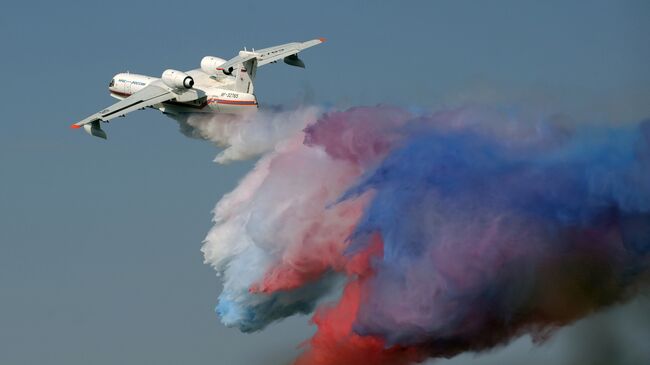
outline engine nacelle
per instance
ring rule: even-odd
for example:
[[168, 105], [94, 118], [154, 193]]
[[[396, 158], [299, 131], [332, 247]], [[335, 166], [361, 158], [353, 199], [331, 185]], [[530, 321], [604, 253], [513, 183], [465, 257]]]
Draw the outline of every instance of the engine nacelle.
[[178, 89], [183, 88], [189, 89], [193, 87], [194, 81], [192, 77], [183, 72], [175, 70], [169, 69], [163, 72], [162, 76], [162, 80], [167, 86]]
[[207, 56], [203, 58], [202, 59], [200, 65], [201, 69], [208, 74], [213, 75], [218, 73], [217, 67], [218, 69], [218, 67], [226, 62], [226, 60], [216, 57], [211, 56]]

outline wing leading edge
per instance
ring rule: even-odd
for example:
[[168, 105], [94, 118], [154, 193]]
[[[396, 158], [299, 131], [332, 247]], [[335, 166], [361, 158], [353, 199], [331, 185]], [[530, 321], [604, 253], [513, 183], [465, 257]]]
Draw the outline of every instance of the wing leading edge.
[[[255, 58], [257, 59], [257, 67], [258, 67], [289, 57], [295, 57], [297, 53], [303, 50], [325, 42], [325, 38], [319, 38], [304, 42], [295, 42], [262, 49], [254, 51], [240, 51], [239, 55], [225, 62], [224, 64], [220, 65], [218, 69], [229, 73], [233, 67]], [[301, 67], [305, 65], [295, 64], [291, 61], [286, 63]]]
[[108, 121], [136, 110], [174, 99], [177, 95], [168, 89], [153, 84], [145, 87], [141, 90], [114, 104], [78, 122], [71, 125], [72, 128], [79, 128], [84, 127], [86, 131], [95, 136], [106, 139], [106, 135], [99, 126], [99, 121]]

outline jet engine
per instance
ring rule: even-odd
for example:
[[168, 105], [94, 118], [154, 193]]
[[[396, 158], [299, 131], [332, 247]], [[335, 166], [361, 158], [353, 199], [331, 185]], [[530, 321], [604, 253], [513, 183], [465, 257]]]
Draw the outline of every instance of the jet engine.
[[218, 69], [218, 67], [226, 62], [226, 60], [217, 57], [209, 56], [205, 56], [201, 61], [200, 66], [203, 71], [210, 75], [213, 75], [218, 73], [217, 67]]
[[179, 89], [184, 88], [189, 89], [193, 87], [194, 81], [192, 77], [183, 72], [175, 70], [169, 69], [163, 72], [162, 76], [162, 80], [166, 85], [170, 87]]

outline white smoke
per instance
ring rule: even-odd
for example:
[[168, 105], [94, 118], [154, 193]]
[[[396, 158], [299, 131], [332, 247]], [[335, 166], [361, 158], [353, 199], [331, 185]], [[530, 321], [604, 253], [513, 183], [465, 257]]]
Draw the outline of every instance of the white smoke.
[[223, 164], [233, 161], [247, 159], [257, 156], [274, 149], [277, 143], [296, 133], [315, 121], [322, 112], [321, 108], [313, 106], [307, 106], [289, 110], [261, 110], [254, 114], [240, 116], [220, 114], [191, 114], [186, 117], [177, 117], [182, 133], [190, 137], [209, 140], [225, 149], [215, 157], [215, 162]]

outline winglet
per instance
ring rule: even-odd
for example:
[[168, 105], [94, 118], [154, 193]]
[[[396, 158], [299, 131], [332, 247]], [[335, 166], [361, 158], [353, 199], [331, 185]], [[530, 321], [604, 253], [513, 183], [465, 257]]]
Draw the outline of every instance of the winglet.
[[80, 125], [76, 124], [72, 124], [70, 127], [74, 129], [77, 129], [81, 127]]

